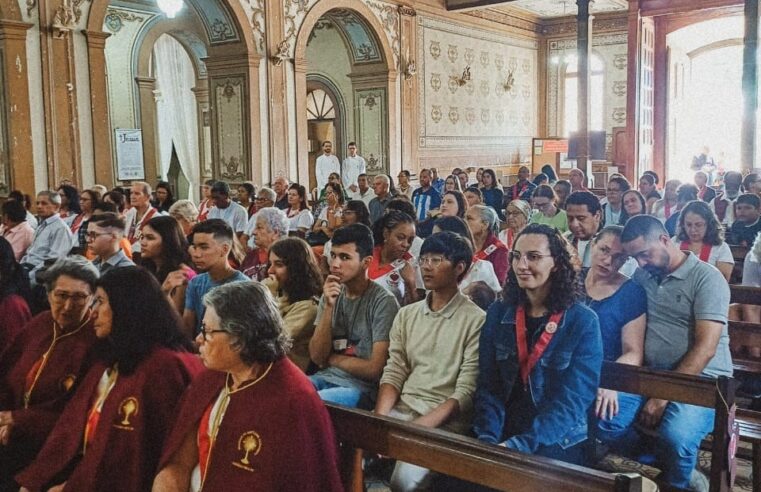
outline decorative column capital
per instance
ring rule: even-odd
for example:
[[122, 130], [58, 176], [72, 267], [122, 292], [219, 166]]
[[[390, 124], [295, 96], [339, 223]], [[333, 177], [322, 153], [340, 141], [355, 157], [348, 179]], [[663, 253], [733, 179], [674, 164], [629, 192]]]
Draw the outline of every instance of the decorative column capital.
[[106, 32], [100, 31], [95, 31], [85, 30], [81, 32], [85, 35], [88, 42], [88, 47], [101, 49], [105, 49], [106, 40], [112, 35]]
[[24, 41], [26, 40], [27, 32], [34, 24], [9, 20], [0, 20], [0, 40], [19, 40]]
[[398, 7], [398, 11], [400, 15], [405, 16], [412, 17], [416, 16], [416, 12], [415, 9], [410, 6], [405, 5], [401, 5]]

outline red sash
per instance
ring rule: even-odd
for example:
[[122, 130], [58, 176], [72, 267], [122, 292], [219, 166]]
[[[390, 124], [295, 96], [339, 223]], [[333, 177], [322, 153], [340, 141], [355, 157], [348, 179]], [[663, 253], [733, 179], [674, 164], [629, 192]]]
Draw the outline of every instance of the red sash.
[[71, 231], [76, 234], [80, 228], [84, 219], [84, 214], [80, 212], [75, 218], [72, 223], [70, 227]]
[[521, 187], [519, 192], [518, 190], [518, 186], [519, 182], [514, 185], [513, 184], [512, 195], [512, 199], [514, 200], [519, 199], [522, 194], [527, 190], [528, 186], [528, 182], [525, 182]]
[[201, 478], [202, 484], [207, 470], [211, 449], [211, 437], [209, 433], [209, 427], [212, 410], [216, 402], [212, 402], [207, 408], [200, 421], [197, 436], [197, 440], [199, 455], [199, 463]]
[[114, 387], [118, 376], [118, 370], [114, 367], [109, 375], [107, 383], [102, 393], [98, 394], [97, 388], [95, 394], [92, 399], [92, 405], [87, 418], [83, 439], [83, 454], [87, 449], [93, 441], [99, 422], [103, 406], [109, 394]]
[[200, 222], [204, 221], [208, 218], [209, 210], [210, 212], [210, 207], [208, 206], [209, 200], [207, 199], [208, 200], [203, 200], [199, 205], [199, 214], [197, 219], [199, 223]]
[[529, 356], [528, 351], [528, 343], [526, 337], [526, 319], [524, 306], [519, 306], [516, 312], [516, 337], [520, 369], [520, 374], [524, 384], [528, 384], [529, 375], [531, 371], [543, 354], [557, 329], [558, 324], [564, 313], [563, 311], [552, 314], [543, 332]]
[[473, 258], [473, 263], [477, 260], [485, 260], [493, 253], [498, 249], [503, 249], [507, 250], [507, 246], [503, 243], [498, 240], [493, 243], [486, 248], [482, 250], [475, 254]]
[[[699, 255], [700, 260], [707, 263], [712, 249], [712, 245], [703, 243]], [[683, 251], [690, 251], [689, 245], [689, 241], [682, 241], [679, 248]]]
[[152, 218], [158, 210], [154, 208], [150, 208], [138, 223], [137, 219], [137, 215], [135, 215], [135, 222], [131, 225], [128, 238], [131, 244], [133, 244], [140, 240], [141, 234], [142, 229], [144, 224]]
[[414, 257], [407, 251], [400, 260], [396, 260], [386, 265], [381, 265], [381, 252], [382, 246], [375, 246], [373, 253], [373, 260], [368, 268], [368, 278], [375, 280], [395, 270], [398, 270], [404, 267], [405, 262], [412, 259]]

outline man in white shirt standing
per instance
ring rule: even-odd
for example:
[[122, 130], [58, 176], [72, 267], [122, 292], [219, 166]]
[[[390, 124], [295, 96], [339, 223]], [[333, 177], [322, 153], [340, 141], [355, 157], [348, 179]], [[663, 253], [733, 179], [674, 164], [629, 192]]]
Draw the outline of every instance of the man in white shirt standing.
[[348, 151], [348, 155], [344, 160], [341, 174], [344, 187], [354, 193], [358, 192], [358, 177], [362, 174], [366, 174], [366, 163], [365, 159], [357, 154], [357, 147], [355, 142], [350, 142], [347, 147]]
[[316, 161], [315, 171], [315, 175], [317, 186], [318, 195], [324, 188], [328, 182], [330, 173], [337, 173], [340, 177], [341, 173], [341, 166], [337, 157], [332, 154], [332, 141], [324, 141], [322, 145], [323, 154], [318, 157]]

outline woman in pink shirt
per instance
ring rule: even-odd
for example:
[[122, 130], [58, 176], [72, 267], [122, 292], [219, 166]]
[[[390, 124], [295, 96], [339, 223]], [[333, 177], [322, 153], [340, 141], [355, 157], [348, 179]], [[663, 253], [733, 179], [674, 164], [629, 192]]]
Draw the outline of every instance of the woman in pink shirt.
[[2, 228], [0, 228], [0, 235], [5, 238], [12, 248], [16, 261], [19, 261], [25, 254], [32, 242], [34, 237], [34, 230], [30, 224], [26, 221], [26, 210], [23, 203], [15, 200], [10, 200], [2, 205]]

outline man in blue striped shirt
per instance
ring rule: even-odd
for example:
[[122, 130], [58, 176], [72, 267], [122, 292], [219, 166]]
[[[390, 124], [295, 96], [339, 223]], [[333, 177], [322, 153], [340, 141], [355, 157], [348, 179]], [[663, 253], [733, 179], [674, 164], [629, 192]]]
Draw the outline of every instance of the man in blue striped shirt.
[[439, 192], [431, 186], [431, 172], [427, 169], [422, 169], [419, 174], [420, 187], [413, 191], [412, 199], [417, 215], [416, 219], [419, 221], [425, 220], [429, 211], [440, 207], [441, 201], [441, 196]]

